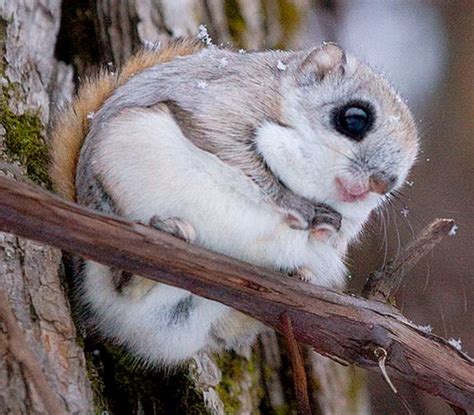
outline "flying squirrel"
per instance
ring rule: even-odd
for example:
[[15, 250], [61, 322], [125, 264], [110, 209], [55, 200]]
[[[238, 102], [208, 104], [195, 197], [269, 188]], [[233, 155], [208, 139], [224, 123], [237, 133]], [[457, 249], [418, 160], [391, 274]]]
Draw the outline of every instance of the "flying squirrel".
[[[145, 223], [206, 248], [244, 261], [294, 274], [310, 283], [342, 289], [346, 273], [344, 258], [349, 243], [358, 237], [372, 210], [381, 205], [391, 192], [402, 186], [418, 152], [418, 138], [411, 112], [385, 79], [331, 42], [309, 50], [241, 53], [188, 40], [174, 40], [159, 48], [143, 49], [114, 74], [105, 71], [83, 83], [72, 103], [58, 115], [50, 140], [51, 174], [56, 190], [66, 198], [95, 209]], [[201, 350], [217, 350], [251, 343], [262, 326], [251, 318], [214, 301], [207, 300], [177, 288], [157, 283], [84, 259], [77, 276], [79, 300], [87, 311], [87, 323], [104, 337], [124, 346], [139, 360], [150, 365], [172, 366], [187, 360]]]

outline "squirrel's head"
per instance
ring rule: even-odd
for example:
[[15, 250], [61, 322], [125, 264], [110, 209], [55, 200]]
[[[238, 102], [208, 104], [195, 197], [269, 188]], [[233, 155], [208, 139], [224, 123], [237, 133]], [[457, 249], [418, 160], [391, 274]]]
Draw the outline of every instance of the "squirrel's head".
[[288, 188], [309, 199], [329, 204], [345, 216], [365, 216], [383, 200], [384, 196], [402, 186], [416, 157], [418, 149], [418, 138], [413, 117], [405, 104], [385, 79], [351, 56], [347, 56], [339, 46], [329, 43], [312, 50], [292, 55], [287, 62], [279, 62], [281, 81], [282, 125], [270, 124], [264, 125], [257, 135], [257, 148], [270, 168]]

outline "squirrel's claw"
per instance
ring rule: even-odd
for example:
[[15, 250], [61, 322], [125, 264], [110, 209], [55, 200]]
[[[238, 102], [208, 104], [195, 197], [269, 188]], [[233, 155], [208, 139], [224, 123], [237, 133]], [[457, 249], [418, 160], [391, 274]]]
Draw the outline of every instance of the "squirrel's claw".
[[290, 276], [295, 277], [305, 282], [309, 282], [315, 279], [316, 277], [314, 273], [308, 268], [304, 267], [300, 267], [290, 273]]
[[284, 218], [285, 216], [285, 221], [288, 225], [290, 228], [300, 230], [306, 230], [310, 227], [308, 222], [304, 217], [304, 216], [295, 210], [291, 209], [293, 210], [287, 210], [285, 213]]
[[170, 234], [189, 243], [193, 243], [196, 238], [196, 233], [193, 226], [186, 221], [179, 218], [173, 217], [165, 219], [162, 219], [157, 216], [153, 216], [150, 220], [149, 225], [159, 230]]
[[319, 240], [325, 241], [340, 230], [342, 218], [340, 214], [326, 204], [316, 204], [300, 196], [295, 195], [288, 191], [283, 196], [276, 207], [283, 215], [285, 222], [290, 228], [300, 230], [309, 230], [312, 236]]
[[315, 207], [315, 213], [310, 225], [310, 232], [311, 236], [320, 241], [325, 241], [338, 232], [341, 228], [342, 216], [337, 212], [333, 209], [326, 205], [322, 204]]

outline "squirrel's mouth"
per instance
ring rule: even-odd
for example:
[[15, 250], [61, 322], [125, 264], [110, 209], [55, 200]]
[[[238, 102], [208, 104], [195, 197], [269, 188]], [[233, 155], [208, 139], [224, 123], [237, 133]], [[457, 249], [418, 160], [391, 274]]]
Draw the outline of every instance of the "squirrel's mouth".
[[349, 178], [340, 176], [336, 176], [334, 183], [338, 200], [348, 203], [358, 202], [366, 200], [369, 196], [371, 194], [383, 196], [390, 192], [395, 187], [397, 180], [397, 176], [393, 175], [387, 176], [375, 173], [366, 178], [362, 179]]
[[337, 196], [340, 201], [348, 203], [351, 203], [366, 200], [371, 190], [368, 183], [355, 182], [351, 182], [339, 177], [335, 177], [335, 184]]

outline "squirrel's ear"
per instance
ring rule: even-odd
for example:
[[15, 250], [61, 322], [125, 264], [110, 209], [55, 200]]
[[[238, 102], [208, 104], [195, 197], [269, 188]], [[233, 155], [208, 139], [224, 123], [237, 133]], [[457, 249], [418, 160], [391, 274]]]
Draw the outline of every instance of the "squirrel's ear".
[[324, 44], [310, 51], [303, 59], [297, 70], [297, 74], [296, 75], [298, 83], [304, 85], [320, 81], [329, 74], [336, 73], [344, 74], [344, 66], [346, 62], [346, 57], [344, 52], [336, 43], [324, 43]]

